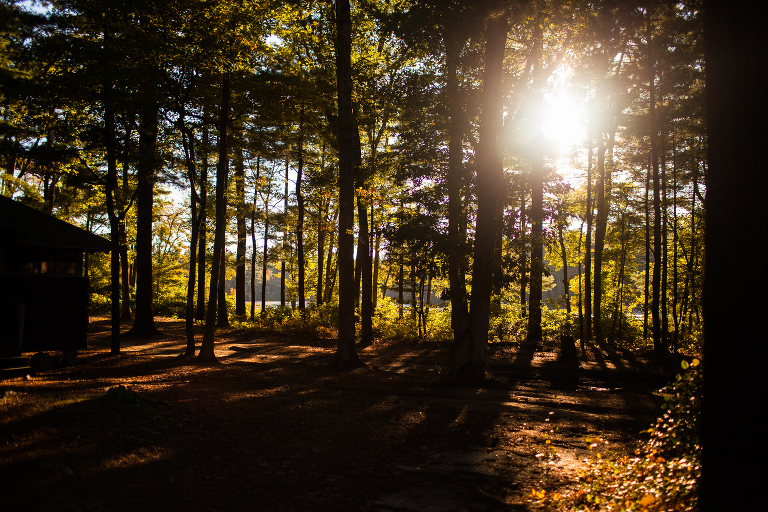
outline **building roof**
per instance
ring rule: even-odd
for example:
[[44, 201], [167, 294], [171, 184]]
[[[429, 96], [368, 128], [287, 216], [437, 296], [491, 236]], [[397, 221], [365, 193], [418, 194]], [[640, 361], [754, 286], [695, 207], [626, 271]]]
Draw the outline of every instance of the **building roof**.
[[71, 248], [108, 252], [114, 249], [115, 245], [109, 240], [27, 206], [19, 202], [0, 195], [0, 237], [4, 240], [8, 240], [17, 245], [27, 246]]

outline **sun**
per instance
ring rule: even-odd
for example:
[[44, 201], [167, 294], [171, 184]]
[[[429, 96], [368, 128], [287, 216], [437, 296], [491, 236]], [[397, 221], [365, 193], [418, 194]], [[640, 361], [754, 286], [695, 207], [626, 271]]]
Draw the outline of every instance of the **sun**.
[[564, 87], [558, 87], [545, 96], [544, 114], [542, 129], [545, 137], [549, 144], [552, 156], [559, 157], [565, 156], [577, 146], [583, 142], [586, 132], [586, 127], [585, 123], [586, 115], [584, 104], [578, 101], [573, 92], [568, 90]]

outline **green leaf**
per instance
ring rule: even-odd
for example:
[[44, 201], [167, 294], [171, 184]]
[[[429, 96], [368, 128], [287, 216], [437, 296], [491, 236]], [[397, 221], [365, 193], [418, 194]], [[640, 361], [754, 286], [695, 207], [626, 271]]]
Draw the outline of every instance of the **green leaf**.
[[684, 359], [681, 363], [681, 367], [684, 369], [688, 369], [689, 365], [689, 363], [685, 360]]

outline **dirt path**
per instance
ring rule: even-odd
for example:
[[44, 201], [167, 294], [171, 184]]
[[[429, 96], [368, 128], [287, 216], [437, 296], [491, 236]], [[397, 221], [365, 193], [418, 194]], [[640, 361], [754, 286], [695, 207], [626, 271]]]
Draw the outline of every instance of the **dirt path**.
[[[361, 353], [367, 367], [343, 373], [329, 371], [335, 341], [232, 330], [219, 338], [216, 351], [220, 364], [204, 365], [178, 357], [184, 348], [183, 327], [180, 321], [160, 320], [164, 338], [124, 340], [121, 356], [110, 356], [106, 321], [93, 321], [88, 350], [80, 354], [77, 367], [53, 369], [29, 378], [0, 381], [0, 493], [4, 510], [79, 511], [188, 510], [192, 511], [271, 510], [458, 511], [537, 510], [531, 489], [562, 492], [572, 489], [584, 459], [599, 452], [632, 450], [639, 433], [655, 419], [660, 401], [652, 393], [668, 380], [661, 371], [632, 354], [606, 354], [592, 349], [581, 355], [579, 370], [557, 363], [555, 351], [494, 347], [492, 362], [495, 385], [470, 389], [445, 386], [439, 376], [446, 346], [406, 341], [372, 345]], [[106, 394], [108, 389], [123, 384], [134, 392]]]

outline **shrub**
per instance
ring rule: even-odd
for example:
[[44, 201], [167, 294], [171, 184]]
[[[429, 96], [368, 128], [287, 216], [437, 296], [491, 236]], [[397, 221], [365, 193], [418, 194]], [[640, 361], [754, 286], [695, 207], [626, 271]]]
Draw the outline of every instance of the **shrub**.
[[448, 307], [430, 308], [428, 313], [425, 339], [431, 341], [440, 341], [451, 340], [453, 337], [453, 331], [451, 325], [451, 309]]
[[386, 297], [377, 301], [377, 306], [373, 316], [373, 326], [374, 336], [381, 337], [388, 339], [402, 339], [412, 337], [416, 338], [416, 326], [412, 320], [408, 310], [404, 311], [402, 319], [399, 315], [399, 305], [396, 300], [390, 297]]
[[527, 320], [521, 313], [519, 305], [494, 300], [492, 303], [489, 334], [489, 341], [506, 341], [519, 342], [524, 340], [527, 333]]
[[106, 314], [110, 313], [111, 309], [111, 300], [109, 294], [95, 293], [91, 293], [90, 297], [89, 306], [89, 314], [95, 314], [97, 313], [102, 314]]
[[[702, 390], [702, 371], [698, 360], [694, 359], [690, 366], [686, 361], [682, 362], [683, 372], [677, 375], [675, 381], [658, 392], [665, 399], [662, 407], [666, 411], [647, 432], [651, 437], [635, 451], [634, 456], [598, 458], [589, 461], [587, 470], [580, 475], [581, 489], [573, 496], [551, 504], [562, 510], [649, 511], [698, 511], [698, 482], [701, 472], [699, 424]], [[546, 501], [547, 497], [534, 491], [540, 502]]]
[[185, 318], [187, 297], [186, 288], [182, 286], [168, 286], [156, 288], [153, 306], [154, 314], [159, 317]]

